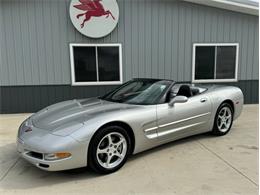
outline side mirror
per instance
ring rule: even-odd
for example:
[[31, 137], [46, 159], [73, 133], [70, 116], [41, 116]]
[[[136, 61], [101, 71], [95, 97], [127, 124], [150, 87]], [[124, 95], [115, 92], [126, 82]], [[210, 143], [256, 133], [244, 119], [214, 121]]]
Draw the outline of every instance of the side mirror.
[[178, 96], [174, 97], [169, 103], [169, 106], [172, 107], [173, 107], [175, 103], [184, 103], [188, 101], [188, 98], [185, 96]]

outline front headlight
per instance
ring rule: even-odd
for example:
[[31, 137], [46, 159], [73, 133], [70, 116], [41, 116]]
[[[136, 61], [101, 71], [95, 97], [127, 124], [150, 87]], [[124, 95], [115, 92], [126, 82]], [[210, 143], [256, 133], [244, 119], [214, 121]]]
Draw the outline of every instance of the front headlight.
[[20, 126], [18, 130], [18, 137], [19, 137], [23, 134], [21, 133], [32, 131], [32, 129], [30, 125], [29, 124], [28, 119], [24, 121]]
[[57, 160], [67, 158], [71, 156], [71, 153], [65, 152], [59, 152], [57, 153], [50, 153], [44, 154], [44, 160]]

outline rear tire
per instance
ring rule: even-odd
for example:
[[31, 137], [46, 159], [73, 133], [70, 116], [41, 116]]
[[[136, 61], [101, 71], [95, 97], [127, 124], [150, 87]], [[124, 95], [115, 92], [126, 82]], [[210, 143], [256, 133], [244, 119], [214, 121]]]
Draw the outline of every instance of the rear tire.
[[120, 169], [125, 163], [130, 153], [131, 149], [131, 143], [130, 138], [126, 130], [119, 126], [109, 126], [101, 129], [95, 134], [90, 143], [88, 154], [88, 164], [93, 171], [103, 174], [107, 174], [112, 173]]
[[219, 107], [216, 113], [215, 120], [214, 119], [214, 124], [212, 132], [213, 135], [222, 136], [228, 133], [230, 130], [232, 126], [233, 122], [233, 110], [231, 105], [227, 103], [222, 103]]

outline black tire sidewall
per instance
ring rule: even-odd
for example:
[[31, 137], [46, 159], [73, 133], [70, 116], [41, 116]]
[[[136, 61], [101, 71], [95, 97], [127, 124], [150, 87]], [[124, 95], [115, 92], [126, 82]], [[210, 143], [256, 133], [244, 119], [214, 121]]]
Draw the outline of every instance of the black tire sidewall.
[[[125, 163], [130, 153], [131, 149], [131, 143], [130, 138], [126, 130], [123, 128], [119, 126], [108, 126], [103, 128], [102, 128], [99, 130], [97, 132], [93, 137], [90, 143], [88, 153], [88, 165], [95, 171], [102, 174], [108, 174], [116, 171], [122, 167]], [[125, 156], [121, 163], [117, 166], [111, 169], [107, 169], [101, 166], [98, 162], [96, 155], [97, 148], [99, 143], [103, 137], [112, 132], [117, 132], [123, 135], [125, 138], [127, 142], [127, 151]]]
[[[232, 106], [230, 104], [226, 103], [222, 103], [219, 107], [217, 111], [215, 116], [213, 129], [212, 132], [214, 135], [223, 136], [221, 135], [226, 135], [230, 130], [232, 126], [233, 122], [233, 116], [234, 112]], [[228, 107], [231, 111], [231, 122], [230, 126], [228, 130], [224, 132], [220, 131], [217, 124], [218, 116], [218, 115], [222, 108], [225, 108], [223, 107]]]

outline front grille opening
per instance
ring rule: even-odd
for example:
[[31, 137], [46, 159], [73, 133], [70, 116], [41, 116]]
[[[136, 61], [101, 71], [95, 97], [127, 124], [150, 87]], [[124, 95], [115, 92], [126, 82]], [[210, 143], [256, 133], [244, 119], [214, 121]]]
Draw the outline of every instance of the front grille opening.
[[32, 157], [35, 158], [39, 159], [43, 159], [43, 154], [41, 153], [36, 152], [32, 151], [29, 152], [25, 154], [27, 154], [27, 155]]

